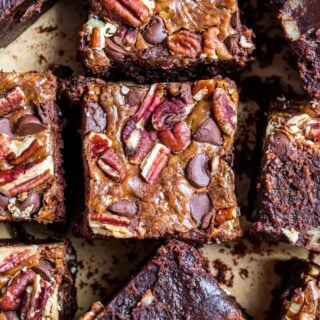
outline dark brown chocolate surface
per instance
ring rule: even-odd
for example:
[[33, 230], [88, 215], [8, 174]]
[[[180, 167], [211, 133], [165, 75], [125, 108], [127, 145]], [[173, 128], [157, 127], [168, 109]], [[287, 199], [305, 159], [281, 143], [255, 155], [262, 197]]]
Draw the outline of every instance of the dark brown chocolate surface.
[[92, 0], [91, 5], [91, 10], [88, 22], [83, 27], [81, 34], [81, 52], [86, 67], [92, 74], [100, 76], [108, 76], [116, 70], [126, 76], [141, 81], [148, 79], [153, 81], [157, 79], [166, 80], [191, 80], [197, 76], [216, 75], [223, 71], [229, 72], [244, 67], [250, 59], [250, 55], [254, 48], [252, 41], [252, 31], [243, 26], [240, 21], [237, 0], [220, 1], [168, 0], [154, 1], [134, 0], [130, 1], [114, 0]]
[[159, 248], [156, 254], [128, 284], [108, 303], [104, 305], [99, 302], [94, 304], [89, 312], [82, 316], [80, 320], [135, 319], [169, 319], [228, 320], [240, 320], [246, 318], [232, 297], [228, 296], [218, 285], [215, 279], [207, 270], [206, 263], [201, 253], [193, 247], [179, 241], [171, 241], [166, 245]]
[[0, 48], [7, 46], [11, 42], [18, 36], [55, 2], [55, 0], [0, 0]]
[[61, 152], [62, 145], [61, 136], [61, 125], [58, 114], [58, 109], [56, 103], [56, 78], [50, 73], [0, 73], [0, 200], [0, 221], [34, 221], [45, 223], [64, 221], [65, 216], [64, 201], [64, 185]]

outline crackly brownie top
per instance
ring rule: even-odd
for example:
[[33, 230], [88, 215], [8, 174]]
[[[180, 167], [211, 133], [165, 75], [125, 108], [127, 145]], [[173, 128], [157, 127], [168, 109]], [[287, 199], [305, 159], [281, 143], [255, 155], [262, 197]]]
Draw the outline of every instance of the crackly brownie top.
[[29, 73], [25, 74], [9, 73], [0, 73], [0, 220], [19, 220], [35, 218], [41, 220], [52, 220], [55, 215], [57, 191], [59, 187], [54, 178], [56, 171], [54, 159], [55, 155], [56, 141], [54, 136], [57, 132], [56, 125], [53, 121], [56, 116], [55, 111], [56, 81], [51, 73], [45, 74]]
[[93, 70], [99, 73], [99, 69], [129, 59], [141, 65], [147, 65], [153, 68], [162, 68], [186, 66], [198, 60], [210, 63], [222, 60], [235, 60], [242, 65], [248, 60], [247, 54], [252, 52], [254, 46], [251, 40], [252, 32], [241, 25], [237, 0], [202, 1], [188, 0], [136, 0], [132, 1], [116, 0], [91, 0], [91, 16], [82, 31], [82, 52], [85, 56], [85, 60]]
[[238, 94], [234, 83], [228, 79], [215, 78], [191, 83], [160, 83], [147, 86], [140, 86], [124, 84], [90, 85], [83, 101], [84, 107], [83, 131], [84, 135], [84, 159], [87, 170], [87, 217], [91, 230], [97, 234], [119, 237], [136, 237], [140, 238], [179, 235], [186, 238], [205, 239], [215, 238], [222, 240], [233, 238], [239, 235], [239, 221], [234, 189], [234, 176], [229, 164], [237, 121]]
[[[63, 283], [68, 283], [71, 287], [73, 283], [72, 275], [69, 271], [67, 261], [74, 259], [64, 243], [59, 243], [55, 244], [34, 244], [30, 245], [18, 244], [0, 244], [0, 286], [1, 290], [0, 297], [0, 319], [19, 319], [24, 320], [46, 318], [44, 319], [56, 320], [61, 319], [59, 315], [65, 308], [64, 301]], [[77, 268], [75, 268], [71, 272], [75, 273]]]
[[264, 155], [260, 180], [256, 217], [259, 222], [254, 226], [254, 230], [264, 233], [273, 239], [278, 240], [283, 237], [296, 244], [319, 250], [320, 202], [319, 194], [320, 190], [320, 120], [319, 105], [310, 103], [295, 103], [285, 102], [285, 111], [274, 111], [269, 117], [264, 149]]
[[229, 297], [218, 285], [212, 275], [207, 272], [203, 258], [199, 251], [187, 244], [175, 241], [171, 241], [169, 244], [160, 248], [154, 258], [149, 261], [146, 265], [110, 303], [105, 306], [99, 302], [94, 304], [89, 312], [80, 318], [81, 320], [134, 319], [178, 319], [194, 319], [203, 320], [207, 319], [222, 320], [243, 320], [245, 318], [233, 298]]

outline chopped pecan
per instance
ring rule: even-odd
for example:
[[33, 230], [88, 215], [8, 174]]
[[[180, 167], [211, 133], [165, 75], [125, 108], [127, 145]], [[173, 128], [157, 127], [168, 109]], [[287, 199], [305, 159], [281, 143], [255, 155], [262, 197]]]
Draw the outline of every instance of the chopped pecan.
[[308, 125], [309, 132], [307, 134], [308, 138], [309, 138], [314, 141], [319, 142], [320, 142], [320, 123], [312, 123]]
[[20, 109], [24, 107], [25, 103], [25, 95], [21, 88], [20, 87], [16, 87], [10, 90], [0, 97], [0, 116], [4, 116]]
[[229, 220], [233, 220], [235, 218], [234, 213], [235, 208], [233, 207], [230, 208], [219, 210], [216, 212], [215, 220], [215, 224], [219, 226], [223, 224], [225, 222]]
[[105, 152], [111, 147], [112, 143], [107, 137], [107, 136], [99, 134], [91, 133], [89, 137], [89, 155], [94, 158], [101, 155]]
[[222, 131], [230, 136], [234, 134], [236, 129], [237, 123], [237, 107], [223, 88], [216, 88], [213, 94], [213, 112], [218, 125]]
[[34, 250], [26, 249], [25, 250], [16, 252], [14, 252], [7, 257], [5, 259], [1, 264], [0, 267], [0, 274], [6, 273], [12, 269], [13, 269], [20, 265], [25, 261], [32, 257], [35, 253], [35, 251]]
[[89, 218], [90, 220], [99, 222], [103, 224], [108, 224], [116, 226], [126, 227], [130, 225], [130, 221], [128, 218], [119, 216], [117, 215], [111, 215], [94, 213], [90, 213], [89, 216]]
[[158, 132], [158, 136], [161, 142], [171, 150], [172, 152], [177, 153], [184, 151], [190, 144], [191, 142], [191, 131], [190, 129], [185, 122], [179, 122], [174, 128], [170, 130], [166, 130]]
[[154, 112], [152, 116], [152, 124], [155, 129], [159, 131], [171, 129], [178, 123], [185, 119], [187, 115], [186, 108], [185, 104], [179, 100], [175, 99], [171, 101], [166, 100], [160, 104]]
[[79, 318], [79, 320], [95, 320], [99, 313], [103, 310], [105, 306], [100, 302], [98, 301], [99, 302], [95, 302], [91, 307], [89, 311]]
[[201, 101], [202, 99], [206, 99], [210, 97], [216, 87], [216, 81], [212, 79], [208, 80], [200, 80], [196, 82], [195, 83], [192, 91], [193, 97], [196, 101]]
[[134, 27], [138, 27], [148, 22], [149, 18], [149, 11], [142, 1], [138, 0], [102, 0], [102, 4], [107, 12], [110, 16], [120, 20], [126, 24]]
[[167, 164], [169, 158], [169, 154], [170, 152], [168, 148], [163, 145], [159, 143], [157, 143], [149, 154], [144, 160], [141, 164], [141, 174], [148, 183], [152, 184], [156, 181]]
[[34, 282], [36, 275], [33, 271], [29, 270], [26, 272], [18, 275], [14, 277], [10, 284], [7, 288], [5, 292], [1, 298], [0, 296], [0, 306], [1, 310], [6, 311], [13, 311], [17, 310], [20, 306], [22, 301], [21, 296], [28, 286], [32, 284]]
[[122, 182], [125, 179], [126, 175], [126, 168], [125, 164], [121, 158], [116, 154], [115, 154], [113, 150], [109, 149], [103, 154], [97, 162], [98, 165], [102, 171], [106, 174], [112, 179], [118, 182]]
[[97, 27], [93, 28], [91, 36], [91, 48], [95, 50], [102, 50], [105, 46], [105, 30], [101, 28]]
[[188, 31], [184, 30], [179, 32], [178, 32], [169, 36], [167, 40], [167, 45], [172, 54], [179, 55], [190, 58], [195, 58], [200, 54], [202, 49], [201, 46], [201, 36], [195, 33]]

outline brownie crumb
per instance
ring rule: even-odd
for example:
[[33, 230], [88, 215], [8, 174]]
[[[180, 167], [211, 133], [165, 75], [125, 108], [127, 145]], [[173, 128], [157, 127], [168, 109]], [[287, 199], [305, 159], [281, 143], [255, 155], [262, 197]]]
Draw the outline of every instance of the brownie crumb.
[[248, 270], [246, 269], [241, 268], [239, 272], [240, 277], [243, 279], [244, 279], [248, 278], [249, 274]]
[[215, 278], [218, 282], [219, 284], [223, 284], [227, 286], [228, 287], [232, 287], [233, 285], [234, 274], [232, 272], [231, 268], [229, 267], [219, 259], [217, 259], [213, 261], [213, 266], [216, 271]]

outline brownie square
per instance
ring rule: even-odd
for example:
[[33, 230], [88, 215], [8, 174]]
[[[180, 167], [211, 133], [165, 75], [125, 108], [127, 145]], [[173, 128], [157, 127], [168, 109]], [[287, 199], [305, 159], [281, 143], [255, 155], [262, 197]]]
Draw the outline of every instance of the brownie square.
[[218, 285], [215, 279], [207, 270], [207, 263], [200, 251], [185, 243], [173, 240], [166, 245], [160, 247], [155, 255], [128, 283], [114, 298], [105, 305], [97, 301], [86, 314], [78, 320], [137, 319], [195, 319], [202, 320], [206, 319], [223, 320], [229, 319], [240, 320], [246, 318], [233, 298], [226, 294]]
[[318, 320], [320, 316], [319, 302], [320, 288], [319, 284], [320, 276], [320, 269], [319, 265], [306, 261], [294, 258], [290, 260], [280, 262], [277, 266], [277, 272], [281, 277], [281, 285], [274, 290], [272, 305], [270, 311], [271, 318], [277, 320], [285, 319], [285, 320], [308, 319]]
[[61, 125], [58, 115], [59, 110], [56, 105], [56, 78], [50, 73], [0, 73], [0, 221], [34, 221], [42, 223], [47, 223], [63, 221], [65, 216], [64, 203], [64, 185], [62, 163], [60, 151], [62, 146], [61, 135]]
[[150, 85], [137, 85], [120, 83], [108, 84], [89, 81], [88, 87], [82, 99], [83, 115], [83, 155], [86, 185], [86, 206], [83, 233], [88, 237], [143, 238], [176, 237], [201, 241], [221, 241], [233, 239], [241, 235], [239, 216], [235, 193], [234, 176], [231, 166], [233, 141], [237, 123], [238, 92], [234, 82], [228, 79], [216, 78], [209, 80], [203, 80], [192, 83], [158, 83]]
[[107, 77], [111, 74], [122, 74], [140, 82], [146, 80], [153, 81], [176, 80], [180, 81], [206, 75], [211, 76], [219, 74], [223, 71], [234, 71], [244, 67], [250, 59], [250, 55], [255, 47], [252, 41], [252, 31], [241, 24], [237, 0], [215, 1], [163, 0], [159, 1], [139, 0], [128, 1], [118, 0], [91, 0], [90, 5], [90, 14], [87, 22], [81, 30], [81, 45], [80, 49], [86, 68], [94, 75]]
[[17, 37], [26, 29], [42, 14], [54, 4], [55, 0], [43, 0], [39, 1], [33, 0], [2, 0], [0, 3], [0, 48], [5, 47]]
[[2, 241], [0, 244], [0, 270], [1, 282], [0, 305], [0, 319], [47, 319], [54, 320], [71, 319], [76, 309], [75, 275], [77, 270], [76, 265], [76, 259], [74, 251], [68, 242], [48, 243], [37, 243], [27, 244]]
[[297, 1], [285, 0], [274, 0], [279, 10], [279, 16], [278, 16], [290, 45], [293, 53], [297, 59], [298, 66], [300, 73], [305, 85], [305, 89], [310, 97], [320, 98], [320, 4], [319, 0], [301, 0]]
[[297, 246], [302, 246], [310, 249], [319, 251], [320, 203], [320, 112], [319, 104], [314, 102], [292, 101], [278, 102], [274, 107], [275, 109], [269, 116], [264, 145], [261, 173], [258, 186], [258, 192], [256, 210], [254, 216], [255, 221], [250, 231], [260, 239], [272, 241], [287, 241]]

